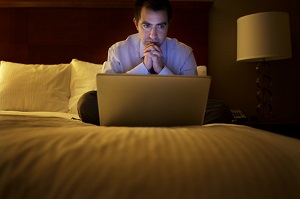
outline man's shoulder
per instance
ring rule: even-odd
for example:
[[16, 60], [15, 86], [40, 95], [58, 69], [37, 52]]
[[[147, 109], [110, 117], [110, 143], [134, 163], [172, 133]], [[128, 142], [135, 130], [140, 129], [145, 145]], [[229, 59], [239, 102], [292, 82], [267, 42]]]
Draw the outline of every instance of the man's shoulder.
[[131, 48], [138, 45], [139, 39], [138, 34], [133, 34], [129, 36], [126, 39], [126, 40], [119, 41], [114, 44], [109, 48], [113, 49], [116, 49]]
[[175, 50], [188, 51], [190, 51], [188, 52], [192, 51], [192, 48], [186, 44], [177, 40], [176, 38], [171, 38], [167, 37], [166, 39], [168, 44], [168, 47]]

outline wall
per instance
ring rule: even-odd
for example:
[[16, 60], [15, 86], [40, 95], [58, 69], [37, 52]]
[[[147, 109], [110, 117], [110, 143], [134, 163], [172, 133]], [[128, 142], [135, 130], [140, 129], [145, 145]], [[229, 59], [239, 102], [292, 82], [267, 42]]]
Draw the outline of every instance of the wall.
[[256, 63], [236, 62], [236, 21], [239, 17], [253, 13], [269, 11], [287, 11], [290, 15], [291, 34], [292, 44], [292, 49], [293, 57], [290, 59], [275, 61], [271, 62], [273, 83], [272, 87], [273, 97], [272, 103], [273, 109], [273, 117], [279, 119], [286, 118], [300, 121], [300, 90], [298, 86], [300, 85], [300, 28], [299, 24], [300, 18], [300, 8], [297, 4], [297, 0], [239, 0], [215, 0], [215, 1], [210, 13], [209, 32], [209, 53], [208, 74], [212, 77], [211, 98], [221, 99], [231, 108], [238, 108], [243, 110], [248, 117], [256, 116], [256, 107], [258, 103], [256, 99], [256, 94], [257, 90], [256, 83]]
[[[117, 0], [105, 1], [97, 0], [67, 0], [59, 2], [58, 0], [41, 1], [31, 0], [17, 1], [19, 0], [6, 1], [0, 0], [0, 60], [25, 63], [41, 63], [46, 64], [67, 63], [73, 58], [96, 63], [103, 63], [107, 58], [107, 51], [110, 46], [118, 41], [126, 39], [128, 35], [136, 33], [135, 27], [132, 21], [133, 15], [133, 5], [134, 0], [127, 0], [123, 1]], [[169, 37], [174, 37], [183, 42], [188, 44], [195, 49], [194, 53], [198, 64], [207, 65], [208, 49], [208, 16], [209, 10], [212, 5], [212, 1], [206, 0], [201, 1], [173, 1], [173, 7], [174, 13], [171, 26], [169, 33]]]

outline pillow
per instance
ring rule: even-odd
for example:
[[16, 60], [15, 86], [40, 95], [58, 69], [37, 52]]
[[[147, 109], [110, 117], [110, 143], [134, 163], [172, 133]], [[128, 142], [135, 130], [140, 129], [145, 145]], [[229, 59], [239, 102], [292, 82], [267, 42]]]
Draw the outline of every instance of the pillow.
[[96, 64], [75, 59], [73, 59], [71, 63], [71, 84], [70, 82], [71, 97], [69, 103], [69, 113], [78, 114], [77, 107], [77, 103], [80, 97], [85, 93], [92, 90], [96, 90], [96, 74], [101, 72], [102, 70], [103, 65], [101, 64]]
[[31, 64], [24, 64], [2, 61], [1, 60], [0, 71], [0, 110], [19, 111], [34, 111], [57, 112], [68, 112], [68, 105], [70, 94], [70, 64], [47, 65]]

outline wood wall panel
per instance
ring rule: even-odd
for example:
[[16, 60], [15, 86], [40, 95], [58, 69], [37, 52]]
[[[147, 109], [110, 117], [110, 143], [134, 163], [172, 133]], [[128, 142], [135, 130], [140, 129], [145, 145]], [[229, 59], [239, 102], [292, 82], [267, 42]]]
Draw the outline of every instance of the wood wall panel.
[[[28, 63], [42, 63], [46, 64], [59, 63], [66, 63], [70, 62], [72, 58], [75, 58], [96, 63], [102, 63], [106, 60], [108, 48], [115, 42], [126, 39], [127, 36], [137, 32], [132, 21], [133, 15], [133, 9], [128, 7], [115, 8], [103, 7], [95, 7], [91, 8], [83, 7], [31, 7], [0, 7], [0, 60]], [[208, 20], [209, 4], [201, 2], [177, 2], [173, 5], [174, 13], [174, 17], [169, 30], [169, 36], [174, 37], [192, 47], [198, 64], [207, 64], [208, 40]]]
[[0, 0], [0, 7], [67, 7], [94, 8], [132, 8], [134, 5], [135, 0], [45, 0], [47, 1], [39, 0]]
[[[45, 0], [47, 1], [41, 0], [0, 0], [0, 7], [66, 7], [71, 8], [69, 7], [92, 8], [133, 8], [135, 1], [136, 0]], [[173, 7], [179, 7], [199, 9], [206, 9], [211, 7], [214, 2], [214, 0], [170, 0], [172, 3]]]

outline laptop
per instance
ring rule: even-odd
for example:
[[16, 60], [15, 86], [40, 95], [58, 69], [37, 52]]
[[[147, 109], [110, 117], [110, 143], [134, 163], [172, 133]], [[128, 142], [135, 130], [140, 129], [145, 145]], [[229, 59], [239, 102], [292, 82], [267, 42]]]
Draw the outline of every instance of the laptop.
[[204, 118], [211, 80], [209, 76], [202, 77], [198, 76], [181, 76], [177, 75], [173, 76], [149, 75], [108, 74], [97, 74], [97, 91], [99, 114], [100, 122], [100, 126], [137, 126], [152, 127], [198, 125], [202, 125]]

